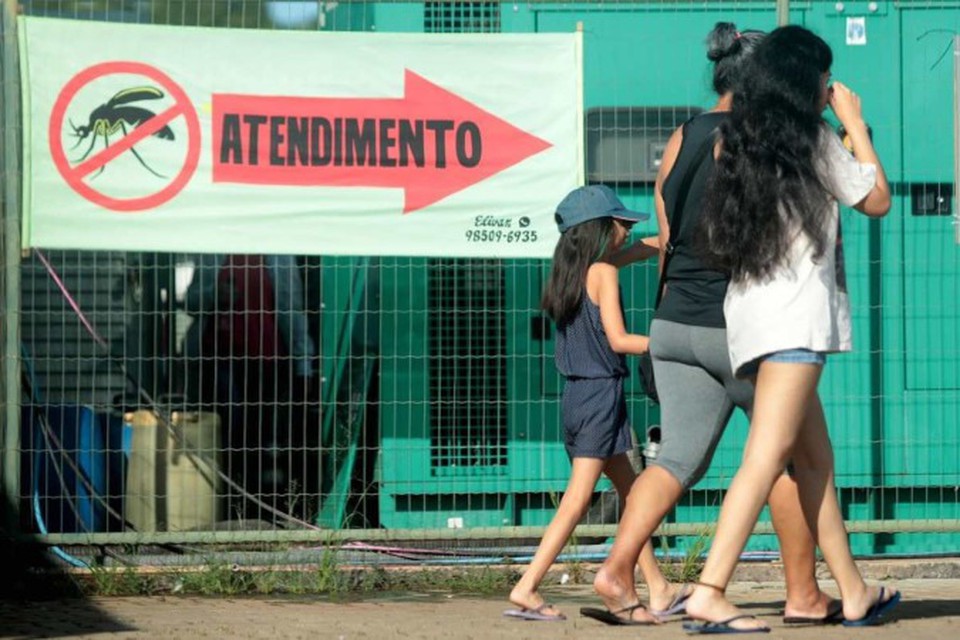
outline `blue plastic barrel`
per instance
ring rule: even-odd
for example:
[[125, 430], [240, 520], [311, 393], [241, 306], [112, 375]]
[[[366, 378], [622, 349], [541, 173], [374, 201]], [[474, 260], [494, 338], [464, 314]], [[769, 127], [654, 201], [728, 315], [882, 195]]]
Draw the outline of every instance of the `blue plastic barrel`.
[[[29, 452], [31, 501], [36, 516], [43, 521], [37, 525], [51, 533], [74, 533], [108, 531], [122, 531], [122, 523], [109, 515], [106, 504], [119, 514], [123, 514], [124, 476], [125, 460], [122, 424], [97, 413], [89, 406], [48, 405], [23, 407], [24, 444], [32, 442]], [[45, 436], [40, 418], [44, 416], [51, 432]]]

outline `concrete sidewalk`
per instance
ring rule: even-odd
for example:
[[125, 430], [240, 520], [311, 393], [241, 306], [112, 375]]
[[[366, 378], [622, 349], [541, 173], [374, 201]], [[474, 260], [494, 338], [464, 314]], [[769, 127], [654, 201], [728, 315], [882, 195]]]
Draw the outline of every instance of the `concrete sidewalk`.
[[[316, 638], [352, 639], [549, 638], [686, 638], [679, 618], [657, 627], [610, 627], [578, 615], [580, 606], [599, 606], [588, 585], [554, 585], [544, 588], [545, 595], [565, 611], [570, 618], [562, 623], [522, 622], [501, 617], [508, 605], [504, 598], [482, 598], [459, 594], [380, 594], [370, 597], [335, 600], [300, 597], [216, 598], [174, 597], [102, 598], [35, 603], [0, 602], [0, 638], [73, 637], [98, 637], [108, 633], [120, 638]], [[942, 639], [960, 638], [960, 560], [863, 562], [859, 563], [871, 583], [885, 582], [903, 591], [903, 601], [889, 616], [886, 625], [868, 628], [822, 627], [784, 627], [780, 619], [784, 599], [777, 565], [743, 564], [729, 590], [732, 601], [762, 618], [774, 629], [763, 637], [796, 640], [822, 640], [826, 638], [869, 638], [877, 640]], [[833, 582], [823, 581], [824, 590], [836, 596]], [[776, 578], [766, 579], [767, 572]]]

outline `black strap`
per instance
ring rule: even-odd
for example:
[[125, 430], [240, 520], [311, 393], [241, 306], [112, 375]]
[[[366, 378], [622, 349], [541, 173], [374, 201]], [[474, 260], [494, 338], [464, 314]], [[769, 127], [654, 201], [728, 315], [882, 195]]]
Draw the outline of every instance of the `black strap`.
[[669, 220], [670, 226], [670, 234], [664, 255], [664, 259], [661, 269], [654, 309], [658, 308], [664, 292], [667, 270], [671, 258], [675, 251], [675, 241], [680, 235], [682, 214], [690, 185], [697, 171], [703, 162], [706, 156], [715, 146], [717, 129], [713, 129], [703, 140], [687, 168], [679, 187], [678, 197], [674, 207], [674, 216]]

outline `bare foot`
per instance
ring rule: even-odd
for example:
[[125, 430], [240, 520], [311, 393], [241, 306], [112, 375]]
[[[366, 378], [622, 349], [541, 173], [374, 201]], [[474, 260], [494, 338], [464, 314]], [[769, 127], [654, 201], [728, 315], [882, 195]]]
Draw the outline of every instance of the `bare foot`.
[[594, 589], [608, 610], [615, 614], [629, 610], [629, 616], [622, 616], [626, 619], [637, 622], [647, 622], [656, 624], [660, 622], [659, 618], [653, 615], [644, 606], [636, 607], [640, 600], [632, 584], [628, 586], [614, 576], [602, 566], [594, 579]]
[[783, 617], [787, 619], [793, 618], [799, 620], [822, 620], [826, 619], [833, 613], [839, 614], [841, 605], [840, 601], [835, 599], [823, 592], [818, 590], [816, 598], [812, 600], [806, 599], [807, 600], [794, 599], [793, 601], [789, 600], [785, 603]]
[[544, 601], [542, 597], [534, 591], [527, 590], [518, 584], [512, 589], [509, 599], [511, 603], [524, 610], [536, 610], [543, 615], [552, 616], [563, 616], [562, 612], [554, 606], [549, 606], [543, 607]]
[[698, 584], [687, 602], [686, 611], [689, 616], [697, 620], [714, 623], [728, 622], [731, 629], [744, 631], [766, 629], [770, 628], [764, 622], [743, 612], [727, 600], [719, 588]]
[[845, 619], [849, 621], [854, 621], [863, 619], [868, 613], [873, 606], [879, 602], [886, 602], [893, 598], [897, 595], [898, 591], [890, 587], [883, 587], [882, 601], [881, 598], [881, 587], [869, 587], [858, 597], [843, 598], [843, 611]]

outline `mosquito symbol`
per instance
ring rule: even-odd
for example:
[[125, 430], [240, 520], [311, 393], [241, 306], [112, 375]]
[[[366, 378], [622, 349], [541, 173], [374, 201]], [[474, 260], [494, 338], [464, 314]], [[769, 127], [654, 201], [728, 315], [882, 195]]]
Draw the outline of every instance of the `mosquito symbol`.
[[[94, 109], [90, 114], [87, 125], [75, 126], [71, 119], [70, 124], [73, 129], [73, 134], [78, 140], [71, 149], [76, 149], [83, 141], [92, 136], [87, 151], [75, 162], [80, 162], [88, 157], [102, 135], [104, 148], [110, 146], [110, 137], [120, 131], [126, 136], [129, 128], [136, 128], [155, 116], [154, 112], [138, 106], [123, 106], [133, 102], [164, 98], [164, 93], [155, 87], [141, 86], [122, 90], [114, 95], [110, 100]], [[174, 134], [168, 125], [151, 134], [163, 140], [175, 140]], [[130, 150], [143, 167], [159, 178], [166, 178], [150, 167], [132, 145]], [[94, 178], [104, 171], [105, 165], [101, 165]]]

